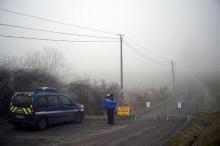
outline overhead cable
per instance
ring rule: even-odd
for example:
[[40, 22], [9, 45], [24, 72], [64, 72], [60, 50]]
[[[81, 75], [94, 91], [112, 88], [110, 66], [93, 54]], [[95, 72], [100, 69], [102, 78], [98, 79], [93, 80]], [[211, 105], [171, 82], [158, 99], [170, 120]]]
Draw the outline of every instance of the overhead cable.
[[72, 24], [59, 21], [45, 18], [35, 16], [19, 12], [9, 10], [0, 8], [0, 11], [2, 11], [15, 14], [18, 15], [24, 16], [36, 19], [45, 21], [50, 22], [51, 22], [64, 25], [68, 26], [75, 27], [88, 30], [98, 32], [109, 34], [116, 35], [118, 34], [106, 31], [101, 30], [88, 27], [85, 27], [77, 25]]
[[161, 65], [168, 65], [168, 63], [166, 62], [160, 61], [153, 58], [149, 56], [137, 49], [133, 46], [125, 41], [124, 40], [124, 44], [130, 49], [138, 55], [147, 60], [155, 63]]
[[[125, 39], [126, 39], [135, 45], [136, 45], [140, 48], [142, 48], [142, 50], [147, 51], [152, 54], [154, 54], [154, 56], [158, 56], [159, 57], [158, 53], [156, 53], [152, 50], [148, 48], [144, 47], [140, 44], [130, 38], [131, 37], [126, 36]], [[170, 62], [170, 60], [166, 58], [166, 57], [161, 56], [160, 59], [165, 61], [168, 62]], [[161, 58], [162, 57], [162, 59]]]
[[73, 36], [88, 37], [98, 38], [107, 39], [118, 39], [120, 38], [116, 38], [101, 36], [87, 35], [79, 34], [71, 33], [56, 31], [51, 30], [43, 29], [34, 28], [21, 26], [8, 24], [4, 23], [0, 23], [1, 26], [4, 26], [16, 28], [29, 30], [38, 31], [52, 33], [60, 34], [65, 35], [72, 35], [70, 36], [75, 35]]
[[108, 41], [94, 40], [69, 40], [61, 39], [63, 40], [57, 39], [53, 39], [43, 38], [29, 37], [24, 36], [20, 36], [6, 35], [0, 34], [0, 37], [12, 38], [23, 39], [36, 40], [43, 41], [47, 41], [62, 42], [83, 42], [81, 43], [86, 42], [95, 42], [93, 43], [98, 42], [120, 42], [118, 41]]

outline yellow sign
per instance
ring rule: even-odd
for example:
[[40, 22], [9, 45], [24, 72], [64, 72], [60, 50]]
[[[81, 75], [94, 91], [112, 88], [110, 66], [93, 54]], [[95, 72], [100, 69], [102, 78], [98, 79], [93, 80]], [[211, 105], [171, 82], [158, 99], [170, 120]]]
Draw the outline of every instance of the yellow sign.
[[130, 112], [130, 107], [128, 106], [119, 106], [117, 111], [117, 115], [122, 116], [129, 116]]

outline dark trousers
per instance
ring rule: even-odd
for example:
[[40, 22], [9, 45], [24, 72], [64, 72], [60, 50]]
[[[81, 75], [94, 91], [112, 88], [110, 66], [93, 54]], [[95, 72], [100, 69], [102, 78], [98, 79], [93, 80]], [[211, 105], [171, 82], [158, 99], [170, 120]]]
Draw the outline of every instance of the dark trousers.
[[114, 123], [114, 108], [109, 108], [111, 109], [107, 109], [108, 123], [108, 124], [113, 125]]

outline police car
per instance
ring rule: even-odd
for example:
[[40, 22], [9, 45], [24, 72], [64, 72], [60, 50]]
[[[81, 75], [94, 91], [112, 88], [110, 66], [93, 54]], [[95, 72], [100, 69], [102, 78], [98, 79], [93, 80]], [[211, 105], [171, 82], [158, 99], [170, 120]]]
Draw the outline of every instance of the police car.
[[70, 98], [63, 94], [56, 91], [56, 89], [52, 87], [41, 87], [36, 90], [25, 90], [14, 93], [16, 94], [12, 97], [9, 109], [10, 110], [9, 121], [10, 122], [17, 128], [25, 124], [25, 125], [29, 125], [36, 126], [41, 130], [45, 129], [48, 125], [55, 124], [72, 121], [79, 123], [81, 123], [83, 119], [85, 110], [84, 109], [83, 105], [78, 104], [73, 102]]

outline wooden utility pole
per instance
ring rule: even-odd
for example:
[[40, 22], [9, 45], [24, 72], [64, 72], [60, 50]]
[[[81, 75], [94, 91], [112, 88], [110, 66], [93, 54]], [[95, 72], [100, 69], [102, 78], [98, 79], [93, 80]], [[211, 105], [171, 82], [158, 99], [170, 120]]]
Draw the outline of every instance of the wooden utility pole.
[[120, 77], [121, 81], [120, 79], [121, 83], [120, 81], [121, 85], [121, 87], [120, 85], [121, 89], [121, 103], [123, 103], [123, 87], [124, 89], [123, 84], [123, 34], [119, 34], [120, 38]]
[[173, 91], [175, 88], [175, 75], [174, 66], [174, 62], [175, 61], [171, 60], [171, 67], [172, 79]]

